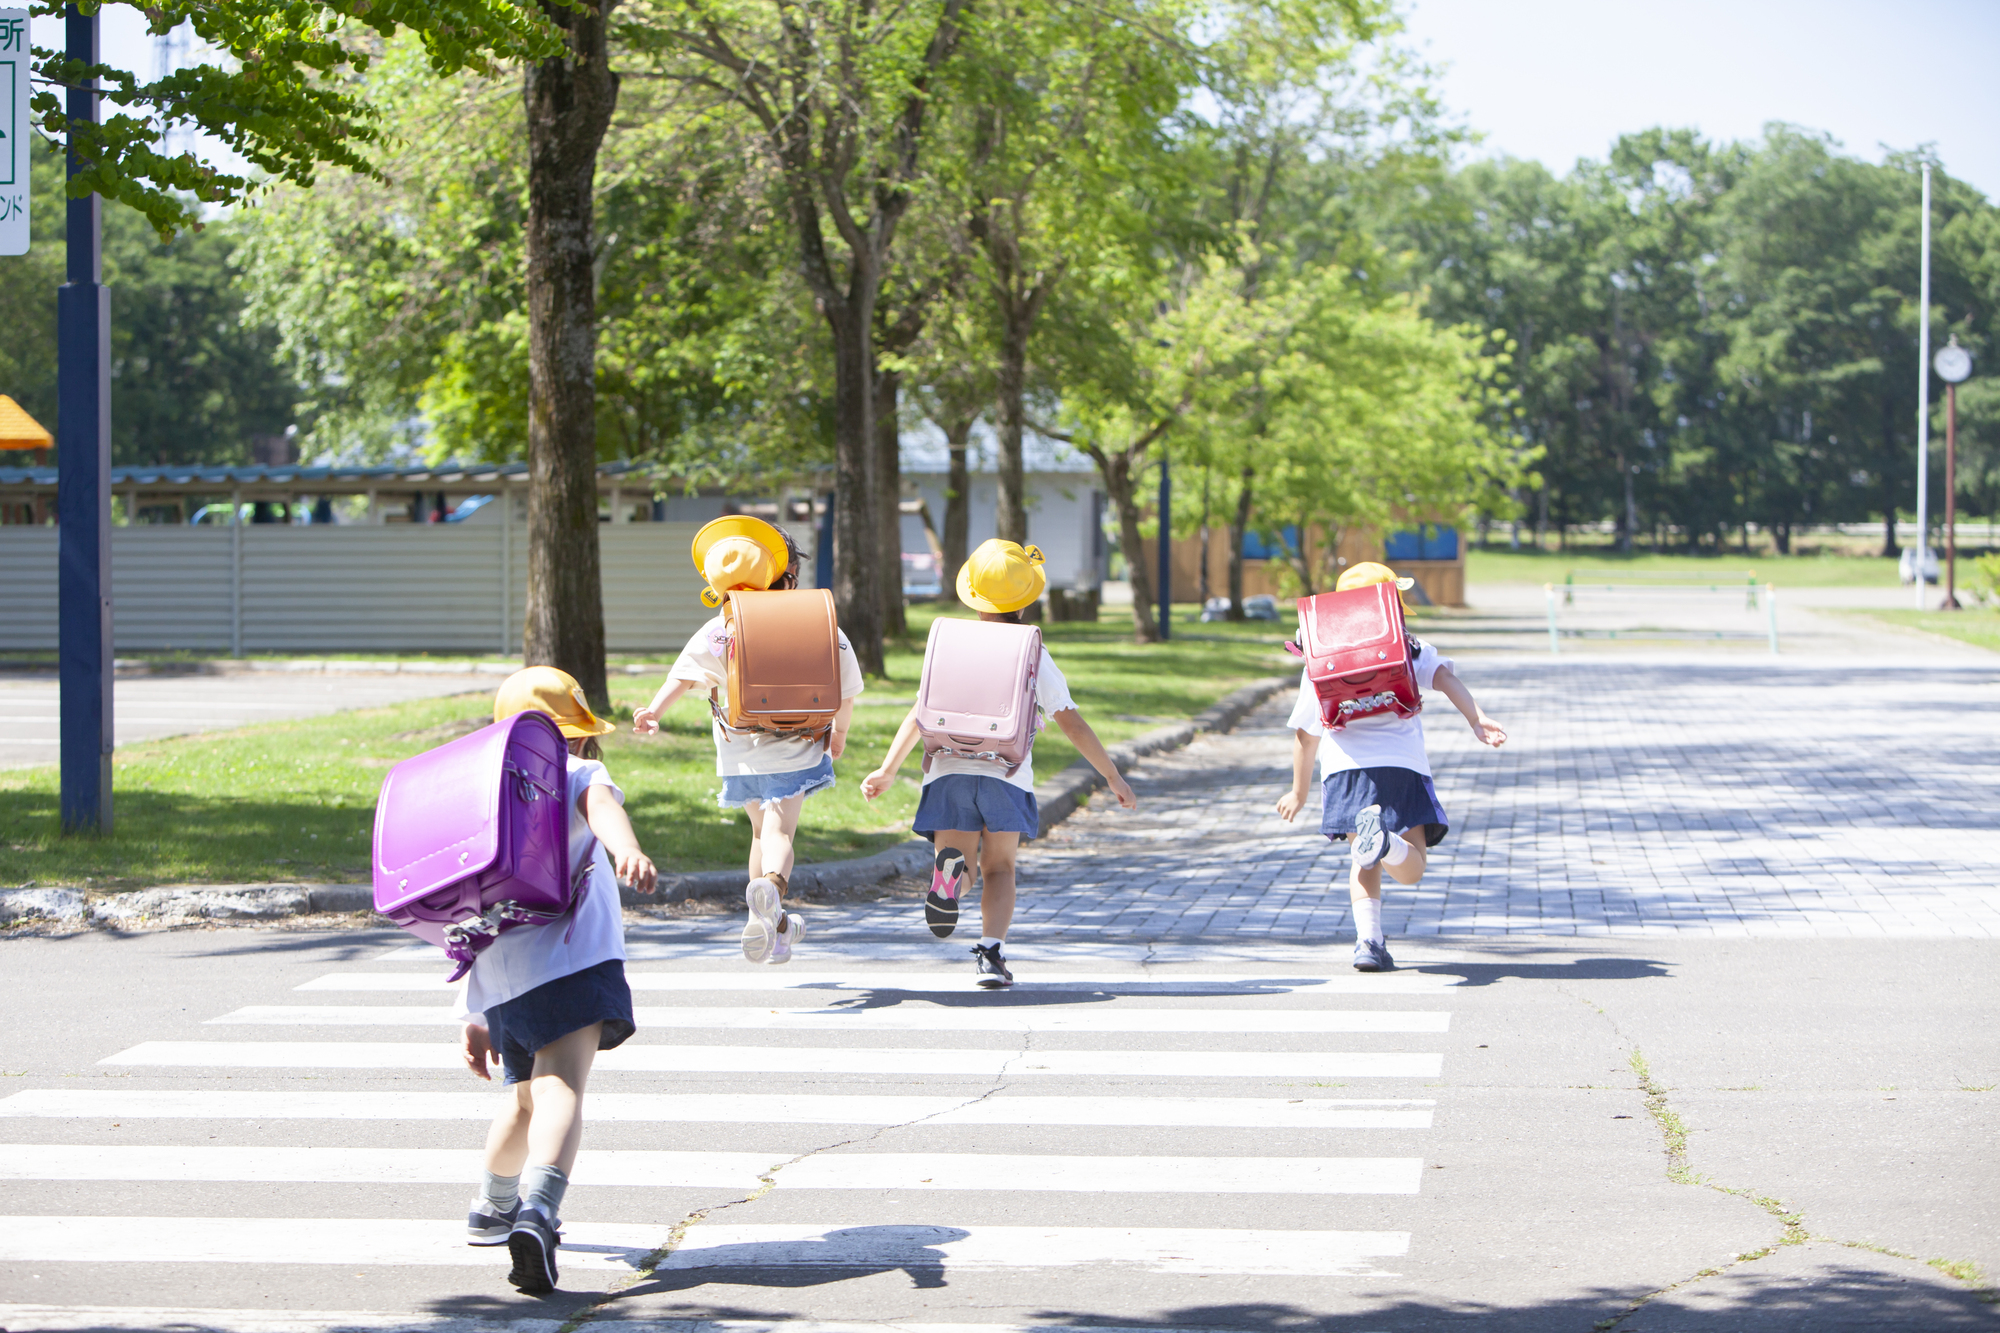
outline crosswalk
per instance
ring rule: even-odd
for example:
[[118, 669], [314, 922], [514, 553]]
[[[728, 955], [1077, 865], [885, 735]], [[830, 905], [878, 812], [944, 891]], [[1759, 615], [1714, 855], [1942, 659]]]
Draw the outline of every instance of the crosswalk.
[[[632, 950], [640, 1035], [600, 1057], [586, 1103], [588, 1128], [565, 1218], [564, 1287], [597, 1290], [637, 1276], [681, 1290], [725, 1284], [737, 1311], [764, 1297], [792, 1318], [828, 1314], [826, 1284], [897, 1272], [920, 1287], [1043, 1274], [1038, 1282], [1084, 1281], [1069, 1309], [1106, 1273], [1318, 1282], [1392, 1276], [1413, 1242], [1395, 1211], [1421, 1190], [1435, 1100], [1456, 977], [1429, 971], [1365, 977], [1310, 968], [1035, 966], [1011, 993], [969, 991], [962, 967], [818, 956], [809, 969], [732, 968], [667, 947]], [[259, 998], [102, 1057], [98, 1086], [25, 1086], [0, 1099], [4, 1194], [43, 1204], [0, 1215], [0, 1264], [159, 1263], [234, 1272], [275, 1265], [390, 1272], [436, 1269], [445, 1288], [504, 1292], [504, 1254], [464, 1246], [459, 1221], [497, 1095], [464, 1076], [435, 952], [403, 945]], [[427, 1216], [357, 1210], [358, 1186], [430, 1201]], [[815, 1305], [785, 1307], [786, 1273], [814, 1274]], [[25, 1307], [0, 1305], [0, 1327], [61, 1328]], [[1087, 1323], [1144, 1313], [1103, 1308]], [[203, 1207], [161, 1207], [175, 1192]]]

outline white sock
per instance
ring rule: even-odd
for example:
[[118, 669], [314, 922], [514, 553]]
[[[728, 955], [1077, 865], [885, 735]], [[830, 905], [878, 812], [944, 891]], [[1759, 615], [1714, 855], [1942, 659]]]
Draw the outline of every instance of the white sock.
[[1402, 864], [1411, 854], [1412, 845], [1400, 835], [1391, 832], [1386, 834], [1387, 848], [1382, 859], [1383, 864], [1394, 866]]
[[481, 1187], [481, 1197], [490, 1212], [497, 1215], [505, 1213], [519, 1202], [519, 1176], [501, 1176], [485, 1170]]
[[550, 1225], [554, 1225], [558, 1217], [558, 1210], [569, 1182], [565, 1173], [552, 1165], [525, 1167], [521, 1180], [521, 1194], [523, 1206], [536, 1208]]
[[995, 937], [985, 937], [983, 936], [980, 941], [979, 947], [984, 948], [995, 948], [999, 946], [1003, 943], [1002, 939]]
[[1382, 919], [1382, 903], [1380, 898], [1367, 897], [1353, 899], [1351, 904], [1358, 940], [1380, 944], [1384, 942]]

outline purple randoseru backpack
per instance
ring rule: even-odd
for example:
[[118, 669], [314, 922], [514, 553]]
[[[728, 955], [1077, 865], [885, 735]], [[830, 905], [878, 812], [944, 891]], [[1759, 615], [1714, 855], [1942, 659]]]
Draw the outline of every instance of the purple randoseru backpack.
[[942, 617], [932, 623], [916, 705], [926, 772], [935, 753], [1004, 762], [1009, 777], [1028, 759], [1039, 723], [1036, 688], [1042, 651], [1041, 633], [1037, 627]]
[[442, 949], [458, 965], [450, 980], [463, 976], [481, 950], [513, 925], [549, 922], [571, 911], [587, 889], [594, 844], [573, 876], [569, 856], [566, 743], [553, 719], [528, 710], [397, 764], [385, 778], [378, 798], [373, 837], [373, 882], [375, 911]]

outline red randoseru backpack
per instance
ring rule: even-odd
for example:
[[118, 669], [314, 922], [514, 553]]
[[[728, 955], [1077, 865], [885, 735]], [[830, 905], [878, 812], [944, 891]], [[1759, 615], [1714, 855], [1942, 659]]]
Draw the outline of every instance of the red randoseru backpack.
[[1385, 583], [1299, 599], [1297, 605], [1300, 627], [1297, 643], [1285, 647], [1305, 660], [1307, 678], [1317, 693], [1322, 722], [1329, 731], [1337, 731], [1356, 718], [1388, 712], [1405, 717], [1416, 715], [1423, 707], [1414, 668], [1414, 652], [1405, 628], [1401, 602], [1395, 584]]

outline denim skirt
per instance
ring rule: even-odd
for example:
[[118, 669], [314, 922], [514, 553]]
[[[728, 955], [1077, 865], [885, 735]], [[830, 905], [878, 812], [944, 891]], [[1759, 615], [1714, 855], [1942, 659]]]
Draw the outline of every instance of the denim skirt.
[[923, 787], [912, 830], [930, 839], [939, 830], [1014, 832], [1033, 840], [1039, 833], [1039, 812], [1034, 794], [996, 777], [965, 774], [946, 774]]
[[1448, 822], [1430, 777], [1401, 767], [1376, 767], [1336, 772], [1325, 777], [1321, 832], [1334, 842], [1344, 840], [1354, 831], [1356, 817], [1363, 808], [1372, 805], [1380, 806], [1383, 828], [1401, 835], [1420, 826], [1425, 828], [1425, 846], [1438, 846], [1448, 831]]
[[599, 1049], [614, 1049], [636, 1031], [631, 995], [622, 960], [610, 959], [534, 988], [485, 1011], [490, 1044], [502, 1062], [505, 1084], [524, 1082], [531, 1077], [536, 1052], [574, 1031], [602, 1021]]
[[811, 768], [781, 773], [724, 776], [722, 793], [718, 801], [720, 807], [726, 809], [738, 808], [750, 801], [765, 802], [778, 801], [815, 792], [836, 785], [832, 758], [824, 754], [819, 763]]

